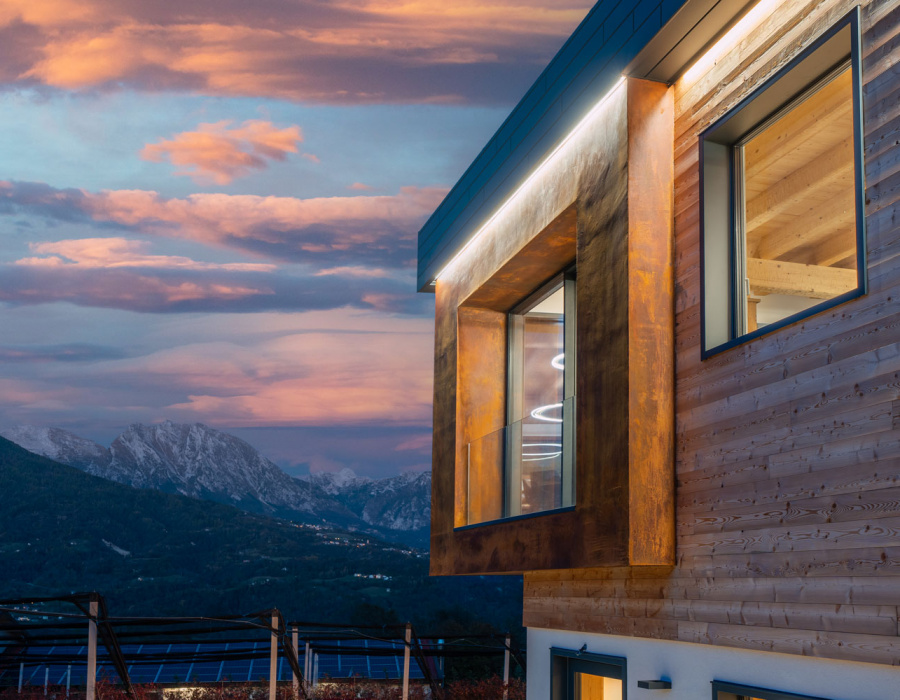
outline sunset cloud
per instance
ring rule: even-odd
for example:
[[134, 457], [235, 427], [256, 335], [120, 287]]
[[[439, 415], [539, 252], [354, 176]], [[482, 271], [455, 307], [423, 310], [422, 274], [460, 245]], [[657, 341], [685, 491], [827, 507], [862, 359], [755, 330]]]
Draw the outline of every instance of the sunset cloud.
[[[178, 375], [189, 396], [185, 402], [167, 407], [168, 412], [213, 416], [218, 421], [234, 425], [270, 425], [356, 423], [378, 420], [395, 424], [426, 422], [430, 415], [432, 383], [430, 363], [421, 360], [430, 356], [431, 341], [430, 324], [422, 321], [420, 331], [399, 336], [391, 332], [336, 337], [326, 333], [313, 333], [282, 337], [255, 347], [252, 358], [239, 348], [217, 347], [203, 352], [213, 363], [210, 368], [200, 367], [184, 352], [169, 353], [146, 365], [146, 372]], [[298, 372], [298, 361], [310, 371]]]
[[446, 193], [444, 188], [403, 188], [398, 195], [330, 197], [308, 199], [208, 193], [191, 195], [184, 198], [166, 198], [156, 192], [144, 190], [116, 190], [94, 193], [76, 189], [61, 190], [39, 183], [0, 182], [0, 213], [25, 213], [62, 221], [83, 220], [115, 224], [157, 236], [186, 239], [281, 260], [312, 263], [327, 267], [345, 266], [388, 267], [408, 266], [415, 255], [415, 234]]
[[275, 291], [262, 285], [255, 285], [236, 280], [197, 273], [193, 275], [177, 274], [149, 274], [120, 270], [99, 270], [64, 264], [54, 265], [13, 265], [0, 268], [0, 301], [18, 304], [37, 304], [55, 302], [66, 302], [80, 306], [90, 306], [141, 312], [224, 311], [240, 308], [249, 298], [274, 295]]
[[82, 363], [115, 360], [124, 358], [124, 354], [120, 348], [83, 343], [36, 346], [0, 346], [0, 363], [68, 363], [77, 362]]
[[64, 302], [78, 306], [114, 309], [144, 313], [253, 313], [269, 311], [295, 312], [350, 307], [361, 309], [376, 309], [392, 313], [422, 315], [427, 309], [426, 300], [409, 292], [413, 280], [408, 278], [366, 277], [337, 275], [322, 276], [291, 270], [279, 274], [217, 270], [100, 268], [75, 264], [58, 263], [49, 265], [35, 264], [15, 264], [0, 266], [0, 302], [18, 305], [28, 305]]
[[15, 264], [36, 267], [58, 268], [63, 267], [92, 268], [156, 268], [186, 270], [222, 270], [248, 272], [270, 272], [277, 269], [277, 265], [256, 263], [217, 263], [199, 262], [182, 256], [149, 255], [145, 252], [151, 245], [146, 241], [137, 241], [120, 238], [91, 238], [49, 242], [29, 243], [30, 251], [45, 257], [33, 257], [18, 259]]
[[21, 37], [28, 33], [29, 61], [9, 80], [73, 90], [127, 86], [138, 89], [181, 89], [216, 95], [237, 95], [339, 103], [467, 101], [492, 102], [514, 100], [586, 13], [589, 2], [562, 2], [550, 7], [526, 0], [463, 1], [447, 5], [396, 0], [279, 3], [197, 2], [175, 9], [171, 3], [116, 2], [112, 0], [54, 0], [46, 4], [11, 0], [0, 12], [0, 25], [17, 26]]
[[231, 127], [232, 122], [201, 123], [196, 131], [183, 132], [144, 147], [139, 154], [143, 159], [156, 162], [168, 161], [179, 167], [175, 174], [191, 176], [198, 183], [211, 181], [223, 185], [258, 170], [265, 169], [271, 161], [284, 161], [289, 153], [298, 153], [298, 145], [303, 139], [299, 125], [279, 129], [269, 121], [249, 120], [239, 126]]
[[[224, 428], [240, 426], [291, 426], [314, 425], [429, 426], [431, 414], [432, 373], [430, 360], [431, 321], [341, 310], [329, 313], [330, 324], [315, 313], [281, 317], [288, 327], [278, 333], [251, 316], [229, 317], [225, 323], [211, 319], [199, 320], [199, 330], [175, 344], [117, 356], [106, 347], [52, 346], [1, 348], [15, 353], [16, 380], [0, 381], [4, 399], [0, 417], [15, 415], [15, 422], [59, 422], [59, 417], [103, 416], [117, 425], [134, 421], [153, 422], [166, 418], [187, 422], [197, 420]], [[408, 443], [409, 436], [381, 446], [389, 453], [403, 443], [402, 451], [425, 449], [426, 444]], [[231, 339], [203, 331], [213, 324], [221, 331], [232, 324], [246, 331]], [[133, 331], [142, 346], [155, 342], [141, 330]], [[417, 455], [396, 458], [414, 464]], [[72, 372], [72, 361], [81, 360], [77, 372]]]

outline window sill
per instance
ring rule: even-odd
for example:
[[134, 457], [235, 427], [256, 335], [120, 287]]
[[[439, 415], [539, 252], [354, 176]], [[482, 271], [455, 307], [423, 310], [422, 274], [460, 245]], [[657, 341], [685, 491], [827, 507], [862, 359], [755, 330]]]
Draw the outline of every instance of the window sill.
[[501, 518], [483, 522], [470, 524], [453, 528], [455, 532], [466, 531], [478, 528], [506, 523], [532, 519], [540, 517], [570, 512], [575, 511], [575, 506], [564, 507], [520, 515]]
[[866, 295], [867, 290], [865, 285], [828, 300], [797, 313], [716, 346], [710, 349], [701, 350], [701, 360], [706, 360], [726, 351], [745, 344], [756, 339], [782, 329], [786, 327], [813, 317], [847, 302]]

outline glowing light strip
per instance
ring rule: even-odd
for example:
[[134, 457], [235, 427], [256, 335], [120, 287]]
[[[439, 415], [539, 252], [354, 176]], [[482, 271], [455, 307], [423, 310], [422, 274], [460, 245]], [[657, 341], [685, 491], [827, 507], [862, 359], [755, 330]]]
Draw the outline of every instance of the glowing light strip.
[[680, 79], [689, 82], [693, 82], [713, 66], [719, 58], [723, 55], [765, 18], [771, 15], [772, 11], [781, 4], [782, 0], [761, 0], [752, 8], [706, 52], [692, 65], [684, 73]]
[[530, 414], [532, 418], [543, 421], [557, 423], [562, 423], [564, 419], [549, 417], [544, 415], [545, 412], [563, 408], [563, 403], [555, 403], [538, 407], [532, 410]]
[[566, 136], [563, 140], [534, 170], [504, 202], [499, 208], [478, 230], [459, 252], [437, 273], [432, 284], [436, 283], [444, 274], [452, 266], [464, 255], [493, 223], [532, 181], [536, 179], [548, 164], [596, 115], [605, 103], [625, 81], [625, 77], [621, 76], [615, 85], [605, 94], [596, 103], [581, 120]]
[[551, 361], [551, 366], [559, 370], [564, 371], [564, 365], [565, 353], [560, 353], [554, 357]]
[[541, 456], [537, 456], [527, 457], [523, 454], [521, 462], [531, 462], [544, 461], [550, 459], [555, 459], [561, 456], [562, 452], [560, 450], [559, 452], [549, 453]]
[[[522, 462], [539, 461], [558, 458], [562, 453], [562, 447], [561, 443], [529, 443], [523, 445]], [[540, 452], [525, 452], [525, 448], [536, 448], [538, 447], [548, 447], [555, 448], [554, 451]]]
[[[545, 447], [561, 448], [562, 447], [561, 443], [529, 443], [527, 444], [523, 444], [523, 450], [526, 448]], [[523, 451], [522, 456], [544, 456], [550, 453], [544, 452], [539, 452], [531, 453]], [[558, 452], [554, 454], [559, 454]]]

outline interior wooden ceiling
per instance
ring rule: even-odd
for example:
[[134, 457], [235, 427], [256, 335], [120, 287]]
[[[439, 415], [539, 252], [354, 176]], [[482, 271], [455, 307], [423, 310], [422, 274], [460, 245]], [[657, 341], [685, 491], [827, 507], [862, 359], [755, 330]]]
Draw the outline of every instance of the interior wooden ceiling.
[[851, 72], [849, 68], [751, 139], [744, 147], [747, 267], [752, 293], [758, 295], [777, 293], [826, 299], [856, 287], [856, 245]]

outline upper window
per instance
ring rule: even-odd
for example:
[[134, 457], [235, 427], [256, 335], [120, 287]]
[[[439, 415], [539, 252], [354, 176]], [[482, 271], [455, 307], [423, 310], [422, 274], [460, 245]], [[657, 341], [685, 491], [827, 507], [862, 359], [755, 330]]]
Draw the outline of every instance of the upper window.
[[574, 422], [574, 274], [568, 274], [539, 291], [508, 316], [508, 417], [505, 478], [504, 517], [510, 517], [545, 511], [574, 504], [573, 464]]
[[795, 694], [749, 686], [735, 684], [719, 681], [712, 681], [712, 694], [713, 700], [824, 700], [816, 697]]
[[[474, 441], [468, 445], [469, 474], [469, 508], [467, 524], [540, 513], [574, 505], [575, 276], [573, 271], [559, 276], [530, 295], [507, 315], [506, 423], [504, 428]], [[500, 499], [485, 497], [494, 489], [484, 479], [499, 481]]]
[[712, 353], [787, 324], [865, 292], [865, 262], [858, 56], [858, 29], [855, 11], [791, 64], [701, 136], [703, 237], [704, 351]]

